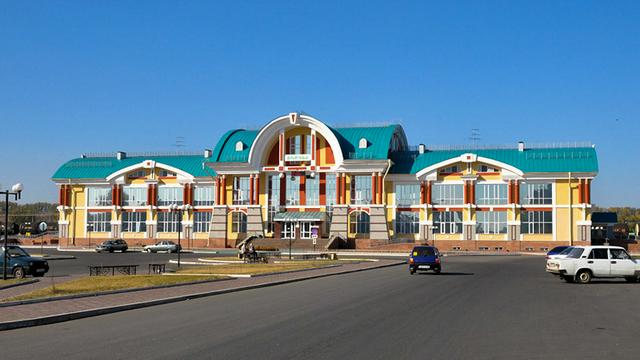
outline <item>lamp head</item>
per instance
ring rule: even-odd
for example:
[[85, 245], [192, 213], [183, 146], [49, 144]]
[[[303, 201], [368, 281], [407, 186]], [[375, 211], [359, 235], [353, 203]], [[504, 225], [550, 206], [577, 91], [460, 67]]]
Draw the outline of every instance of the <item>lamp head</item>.
[[19, 193], [21, 193], [23, 189], [23, 185], [20, 183], [16, 183], [16, 184], [12, 186], [12, 192]]

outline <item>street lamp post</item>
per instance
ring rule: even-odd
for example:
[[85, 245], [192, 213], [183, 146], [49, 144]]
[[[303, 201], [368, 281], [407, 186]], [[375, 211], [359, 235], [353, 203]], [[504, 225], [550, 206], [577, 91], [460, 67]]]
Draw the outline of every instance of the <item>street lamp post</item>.
[[185, 207], [181, 205], [177, 205], [175, 203], [170, 205], [170, 211], [178, 214], [178, 226], [177, 230], [178, 240], [177, 261], [177, 265], [179, 269], [181, 265], [180, 257], [181, 249], [181, 238], [182, 224], [182, 220], [184, 208]]
[[3, 260], [3, 280], [7, 280], [7, 276], [8, 254], [7, 250], [8, 240], [8, 223], [9, 201], [9, 197], [12, 196], [17, 200], [20, 199], [23, 186], [21, 183], [16, 183], [18, 184], [13, 185], [11, 191], [8, 190], [0, 192], [0, 194], [5, 194], [5, 224], [4, 228], [5, 232], [4, 237]]

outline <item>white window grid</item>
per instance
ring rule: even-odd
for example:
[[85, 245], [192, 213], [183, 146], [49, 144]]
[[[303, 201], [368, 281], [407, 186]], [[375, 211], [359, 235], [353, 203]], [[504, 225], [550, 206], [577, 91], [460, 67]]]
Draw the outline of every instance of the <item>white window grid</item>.
[[300, 238], [303, 239], [311, 239], [311, 231], [312, 223], [310, 222], [301, 222], [300, 225]]
[[108, 206], [112, 205], [112, 189], [109, 187], [87, 187], [87, 206]]
[[432, 196], [434, 205], [459, 205], [463, 204], [464, 200], [463, 188], [463, 184], [454, 184], [434, 183], [432, 189]]
[[506, 220], [507, 216], [507, 211], [478, 211], [476, 214], [477, 219], [476, 232], [479, 234], [507, 234], [507, 224]]
[[525, 205], [548, 205], [553, 203], [552, 195], [552, 183], [524, 183], [522, 187], [521, 194], [521, 203]]
[[215, 205], [215, 189], [213, 185], [209, 186], [204, 186], [200, 185], [195, 187], [194, 192], [194, 206], [211, 206]]
[[179, 212], [158, 212], [157, 217], [158, 220], [157, 223], [158, 232], [164, 233], [165, 232], [178, 232], [179, 226]]
[[295, 223], [293, 222], [283, 222], [282, 224], [282, 228], [281, 237], [284, 239], [295, 239]]
[[112, 212], [87, 212], [87, 220], [88, 230], [92, 232], [111, 232], [111, 226]]
[[249, 204], [250, 194], [250, 177], [235, 177], [233, 184], [233, 205], [245, 205]]
[[503, 183], [478, 183], [476, 186], [476, 204], [481, 205], [504, 205], [508, 203], [508, 199], [507, 195], [508, 191], [508, 185]]
[[420, 201], [420, 184], [396, 184], [395, 186], [396, 206], [405, 206], [418, 205]]
[[158, 206], [168, 206], [174, 204], [179, 205], [183, 205], [183, 187], [167, 186], [158, 187]]
[[286, 176], [286, 205], [295, 206], [300, 205], [300, 177], [297, 175], [293, 176]]
[[146, 224], [147, 212], [127, 212], [122, 212], [122, 232], [146, 232]]
[[357, 205], [364, 205], [371, 204], [372, 200], [372, 180], [371, 176], [363, 175], [359, 175], [352, 178], [351, 187], [351, 200], [352, 204]]
[[462, 218], [462, 211], [439, 211], [434, 213], [433, 217], [434, 219], [434, 233], [443, 234], [461, 234], [463, 225]]
[[553, 218], [552, 211], [522, 211], [522, 219], [521, 232], [524, 234], [551, 234], [553, 231]]
[[288, 154], [301, 154], [302, 150], [302, 138], [300, 135], [296, 135], [289, 138], [289, 149]]
[[122, 192], [123, 198], [123, 206], [145, 206], [147, 203], [147, 197], [148, 189], [145, 187], [124, 187]]
[[241, 212], [233, 212], [232, 215], [232, 232], [237, 233], [246, 233], [247, 231], [247, 216], [245, 213]]
[[395, 222], [396, 228], [396, 233], [401, 234], [415, 234], [419, 233], [419, 212], [403, 211], [398, 211], [396, 214], [396, 218]]
[[315, 176], [306, 178], [305, 183], [305, 187], [306, 205], [310, 205], [312, 206], [319, 205], [319, 176], [317, 175]]
[[350, 214], [350, 232], [354, 234], [368, 234], [370, 230], [370, 218], [368, 213], [361, 211], [357, 211]]
[[212, 213], [207, 211], [198, 211], [194, 213], [194, 232], [199, 233], [208, 233], [210, 224], [212, 217]]

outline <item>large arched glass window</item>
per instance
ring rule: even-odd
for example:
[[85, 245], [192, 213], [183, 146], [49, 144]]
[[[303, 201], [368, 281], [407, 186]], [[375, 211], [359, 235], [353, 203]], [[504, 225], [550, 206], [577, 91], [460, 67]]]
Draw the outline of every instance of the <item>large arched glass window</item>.
[[358, 235], [368, 235], [370, 228], [370, 219], [369, 214], [363, 211], [355, 211], [350, 214], [350, 233]]

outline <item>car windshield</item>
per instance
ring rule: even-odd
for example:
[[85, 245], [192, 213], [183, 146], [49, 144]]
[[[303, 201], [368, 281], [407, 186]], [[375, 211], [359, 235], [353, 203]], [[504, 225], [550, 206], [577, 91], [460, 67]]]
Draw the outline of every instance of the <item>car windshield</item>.
[[7, 252], [9, 257], [15, 258], [16, 257], [28, 257], [29, 255], [28, 253], [21, 248], [15, 247], [17, 248], [9, 248]]
[[583, 254], [584, 250], [583, 248], [571, 248], [570, 252], [568, 253], [567, 258], [581, 258], [579, 257]]
[[434, 249], [430, 247], [423, 247], [421, 248], [414, 248], [412, 254], [412, 256], [435, 256]]
[[574, 247], [569, 247], [565, 249], [558, 254], [562, 255], [565, 255], [570, 253], [573, 248]]
[[111, 245], [112, 243], [112, 241], [106, 241], [101, 244], [103, 245]]

